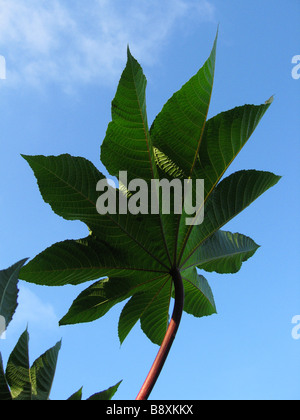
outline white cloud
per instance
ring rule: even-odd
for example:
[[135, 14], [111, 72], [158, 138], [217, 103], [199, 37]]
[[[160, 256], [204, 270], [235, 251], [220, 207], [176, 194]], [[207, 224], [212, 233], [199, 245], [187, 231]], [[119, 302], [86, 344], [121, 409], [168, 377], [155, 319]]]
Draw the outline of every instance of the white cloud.
[[8, 327], [7, 338], [11, 337], [20, 331], [23, 332], [28, 324], [30, 330], [49, 332], [54, 332], [58, 330], [58, 324], [59, 320], [52, 305], [43, 301], [27, 287], [19, 284], [18, 306], [11, 323]]
[[102, 80], [106, 83], [114, 80], [119, 74], [125, 58], [127, 44], [130, 44], [132, 50], [139, 59], [148, 64], [153, 64], [158, 58], [171, 33], [180, 25], [187, 27], [194, 18], [196, 22], [214, 19], [214, 8], [208, 0], [126, 0], [90, 0], [86, 2], [74, 0], [71, 6], [69, 0], [0, 0], [0, 54], [4, 55], [7, 61], [7, 83], [15, 84], [20, 82], [38, 85], [53, 81], [58, 82], [68, 87], [78, 83], [94, 83]]

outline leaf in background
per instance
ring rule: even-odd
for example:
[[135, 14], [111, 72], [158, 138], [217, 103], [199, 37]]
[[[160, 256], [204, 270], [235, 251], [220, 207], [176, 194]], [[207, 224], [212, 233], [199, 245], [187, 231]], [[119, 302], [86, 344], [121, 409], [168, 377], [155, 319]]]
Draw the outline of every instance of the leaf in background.
[[29, 335], [27, 329], [21, 336], [10, 356], [7, 365], [5, 375], [6, 380], [10, 388], [11, 395], [13, 400], [48, 400], [50, 393], [56, 368], [58, 354], [61, 347], [61, 342], [46, 352], [36, 360], [31, 368], [29, 362]]
[[[115, 385], [102, 392], [96, 393], [86, 400], [89, 401], [106, 401], [111, 400], [117, 391], [122, 381], [120, 381]], [[82, 389], [84, 388], [81, 388], [68, 399], [70, 401], [81, 401], [82, 399]]]
[[12, 399], [12, 398], [7, 381], [5, 375], [1, 353], [0, 354], [0, 401], [11, 401]]
[[[12, 319], [18, 304], [17, 302], [18, 294], [18, 285], [19, 274], [21, 267], [25, 264], [28, 259], [23, 259], [9, 268], [5, 270], [0, 270], [0, 316], [3, 316], [5, 319], [6, 328], [7, 328]], [[0, 334], [1, 335], [2, 330]]]
[[69, 398], [68, 397], [68, 401], [82, 401], [82, 392], [83, 388], [81, 388]]
[[[0, 353], [0, 401], [10, 400], [37, 401], [45, 401], [49, 400], [57, 364], [58, 356], [61, 346], [61, 341], [47, 351], [34, 362], [31, 369], [29, 363], [29, 351], [28, 347], [29, 341], [29, 335], [27, 329], [21, 336], [16, 345], [9, 358], [5, 373], [3, 366], [2, 358]], [[102, 392], [95, 394], [88, 399], [90, 400], [110, 400], [116, 392], [122, 381], [121, 381], [114, 386]], [[82, 387], [67, 400], [82, 401]]]
[[6, 371], [6, 378], [10, 388], [12, 397], [15, 400], [32, 400], [32, 389], [30, 373], [29, 356], [28, 344], [29, 342], [29, 335], [27, 329], [21, 336], [18, 342], [10, 356], [7, 364]]
[[88, 401], [106, 401], [111, 400], [117, 391], [122, 381], [120, 381], [115, 385], [111, 387], [106, 390], [99, 393], [92, 395], [89, 399], [88, 397]]
[[56, 369], [57, 361], [59, 352], [61, 348], [61, 340], [52, 348], [47, 351], [35, 361], [30, 370], [30, 375], [32, 386], [32, 400], [49, 400], [50, 394], [55, 373]]

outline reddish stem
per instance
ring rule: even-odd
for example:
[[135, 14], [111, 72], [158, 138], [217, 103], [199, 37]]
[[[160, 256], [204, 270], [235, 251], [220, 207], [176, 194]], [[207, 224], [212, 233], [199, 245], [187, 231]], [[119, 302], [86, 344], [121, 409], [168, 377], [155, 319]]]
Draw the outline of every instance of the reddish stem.
[[161, 346], [152, 366], [146, 379], [136, 399], [137, 400], [147, 400], [160, 374], [168, 355], [176, 335], [181, 319], [183, 310], [184, 302], [184, 289], [181, 275], [179, 270], [176, 268], [170, 271], [172, 277], [175, 289], [175, 301], [174, 308], [171, 321], [170, 322], [165, 336]]

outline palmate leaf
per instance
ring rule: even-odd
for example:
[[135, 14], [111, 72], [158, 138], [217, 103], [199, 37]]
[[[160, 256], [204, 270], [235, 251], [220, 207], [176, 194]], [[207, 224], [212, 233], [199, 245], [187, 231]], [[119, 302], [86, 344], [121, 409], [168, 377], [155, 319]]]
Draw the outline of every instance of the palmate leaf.
[[[61, 325], [93, 321], [103, 316], [115, 305], [126, 301], [119, 320], [119, 338], [122, 343], [138, 320], [144, 332], [153, 343], [160, 344], [168, 327], [170, 303], [175, 294], [171, 273], [177, 268], [181, 273], [185, 294], [184, 311], [197, 317], [209, 316], [217, 312], [212, 292], [206, 279], [196, 269], [221, 273], [234, 273], [259, 249], [253, 240], [241, 234], [221, 231], [224, 225], [281, 179], [270, 172], [254, 171], [240, 171], [221, 181], [225, 172], [252, 134], [271, 102], [260, 105], [245, 105], [220, 114], [206, 121], [213, 87], [217, 37], [211, 54], [198, 73], [170, 98], [149, 129], [146, 110], [146, 78], [140, 65], [128, 50], [128, 60], [112, 104], [112, 119], [101, 148], [101, 159], [110, 174], [119, 178], [120, 184], [116, 189], [115, 211], [99, 214], [97, 210], [98, 193], [97, 184], [105, 178], [92, 163], [83, 158], [68, 155], [54, 156], [24, 156], [34, 172], [43, 198], [57, 214], [68, 220], [80, 220], [88, 226], [91, 235], [80, 240], [68, 240], [55, 244], [38, 255], [23, 268], [20, 277], [27, 281], [50, 286], [76, 285], [93, 280], [97, 281], [80, 294], [61, 321]], [[160, 201], [157, 213], [151, 214], [150, 201], [147, 205], [148, 214], [130, 214], [119, 210], [124, 197], [131, 199], [135, 194], [118, 174], [126, 170], [128, 183], [137, 178], [143, 180], [149, 188], [152, 179], [204, 179], [204, 220], [202, 224], [186, 225], [186, 214], [164, 214]], [[161, 199], [161, 191], [157, 188], [154, 192], [154, 199]], [[175, 194], [171, 189], [171, 200]]]

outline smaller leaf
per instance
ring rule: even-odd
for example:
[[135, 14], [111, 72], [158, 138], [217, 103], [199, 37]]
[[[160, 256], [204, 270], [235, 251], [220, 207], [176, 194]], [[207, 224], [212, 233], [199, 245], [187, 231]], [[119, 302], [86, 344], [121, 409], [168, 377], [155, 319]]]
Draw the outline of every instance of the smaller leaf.
[[[18, 289], [18, 279], [20, 270], [27, 260], [28, 259], [23, 259], [9, 268], [5, 270], [0, 271], [0, 316], [5, 317], [6, 329], [12, 319], [14, 314], [17, 307]], [[4, 331], [0, 331], [0, 334]]]
[[171, 283], [168, 279], [161, 283], [160, 283], [145, 292], [135, 294], [124, 307], [119, 320], [118, 332], [121, 345], [138, 320], [140, 319], [142, 329], [147, 336], [154, 344], [161, 345], [168, 326], [169, 308], [171, 295], [170, 291]]
[[212, 236], [233, 218], [246, 208], [271, 187], [278, 183], [281, 177], [265, 171], [249, 170], [242, 170], [232, 174], [220, 182], [206, 204], [205, 209], [205, 217], [203, 223], [190, 229], [191, 234], [186, 236], [183, 249], [184, 253], [182, 266], [187, 267], [201, 264], [201, 251], [200, 247]]
[[130, 289], [130, 282], [125, 278], [121, 279], [116, 278], [112, 279], [103, 279], [93, 284], [82, 292], [74, 301], [68, 312], [61, 320], [59, 324], [62, 325], [91, 322], [100, 318], [106, 314], [114, 305], [124, 300], [128, 297], [128, 293]]
[[210, 56], [201, 69], [178, 91], [170, 98], [156, 118], [153, 123], [150, 131], [154, 146], [161, 152], [172, 160], [184, 173], [186, 178], [192, 175], [202, 138], [211, 98], [214, 77], [217, 41], [218, 36], [217, 34]]
[[7, 381], [5, 375], [3, 367], [3, 363], [1, 353], [0, 354], [0, 401], [11, 401], [12, 399], [12, 398]]
[[119, 172], [123, 170], [127, 171], [128, 179], [141, 178], [147, 180], [152, 179], [155, 169], [154, 153], [148, 127], [146, 108], [146, 90], [147, 80], [139, 63], [137, 62], [128, 49], [128, 58], [126, 67], [122, 74], [115, 97], [112, 103], [112, 120], [108, 126], [106, 136], [101, 147], [101, 160], [111, 175], [118, 176]]
[[10, 356], [7, 364], [6, 371], [6, 377], [9, 387], [10, 385], [11, 394], [14, 400], [31, 400], [32, 396], [32, 392], [30, 372], [29, 357], [28, 347], [29, 337], [27, 329], [21, 336], [18, 342]]
[[45, 202], [49, 204], [55, 213], [67, 220], [79, 220], [89, 225], [96, 224], [99, 218], [99, 215], [96, 210], [96, 203], [98, 196], [96, 189], [96, 183], [104, 177], [92, 163], [84, 158], [71, 156], [67, 153], [59, 156], [28, 156], [22, 155], [32, 169], [37, 180], [40, 192]]
[[225, 112], [220, 113], [207, 121], [199, 153], [197, 164], [195, 170], [195, 178], [204, 179], [205, 199], [209, 196], [220, 180], [230, 165], [248, 141], [262, 118], [268, 109], [270, 105], [262, 104], [264, 105], [248, 105], [240, 106]]
[[56, 368], [58, 356], [61, 346], [61, 340], [52, 348], [47, 351], [35, 361], [33, 365], [30, 370], [30, 374], [32, 385], [32, 398], [35, 400], [42, 400], [44, 401], [49, 399]]
[[117, 391], [122, 381], [120, 381], [120, 382], [104, 391], [93, 395], [89, 398], [88, 397], [88, 401], [106, 401], [111, 400]]
[[239, 271], [243, 263], [253, 256], [259, 247], [251, 238], [237, 233], [233, 234], [229, 232], [218, 231], [211, 237], [200, 247], [198, 255], [201, 262], [197, 267], [209, 272], [213, 272], [214, 271], [220, 274], [231, 273], [235, 273]]
[[82, 387], [67, 400], [69, 401], [81, 401], [82, 399], [82, 390], [83, 388]]
[[135, 295], [127, 302], [122, 311], [119, 319], [118, 330], [119, 339], [121, 344], [123, 343], [130, 332], [135, 325], [138, 321], [145, 308], [145, 301], [142, 299], [148, 296], [143, 293]]
[[209, 316], [217, 313], [213, 295], [210, 287], [207, 281], [203, 276], [198, 274], [196, 268], [191, 268], [182, 272], [182, 276], [184, 287], [185, 292], [184, 309], [185, 312], [193, 315], [196, 317], [200, 317]]
[[266, 102], [265, 100], [265, 104], [272, 104], [274, 100], [274, 95], [272, 95]]

